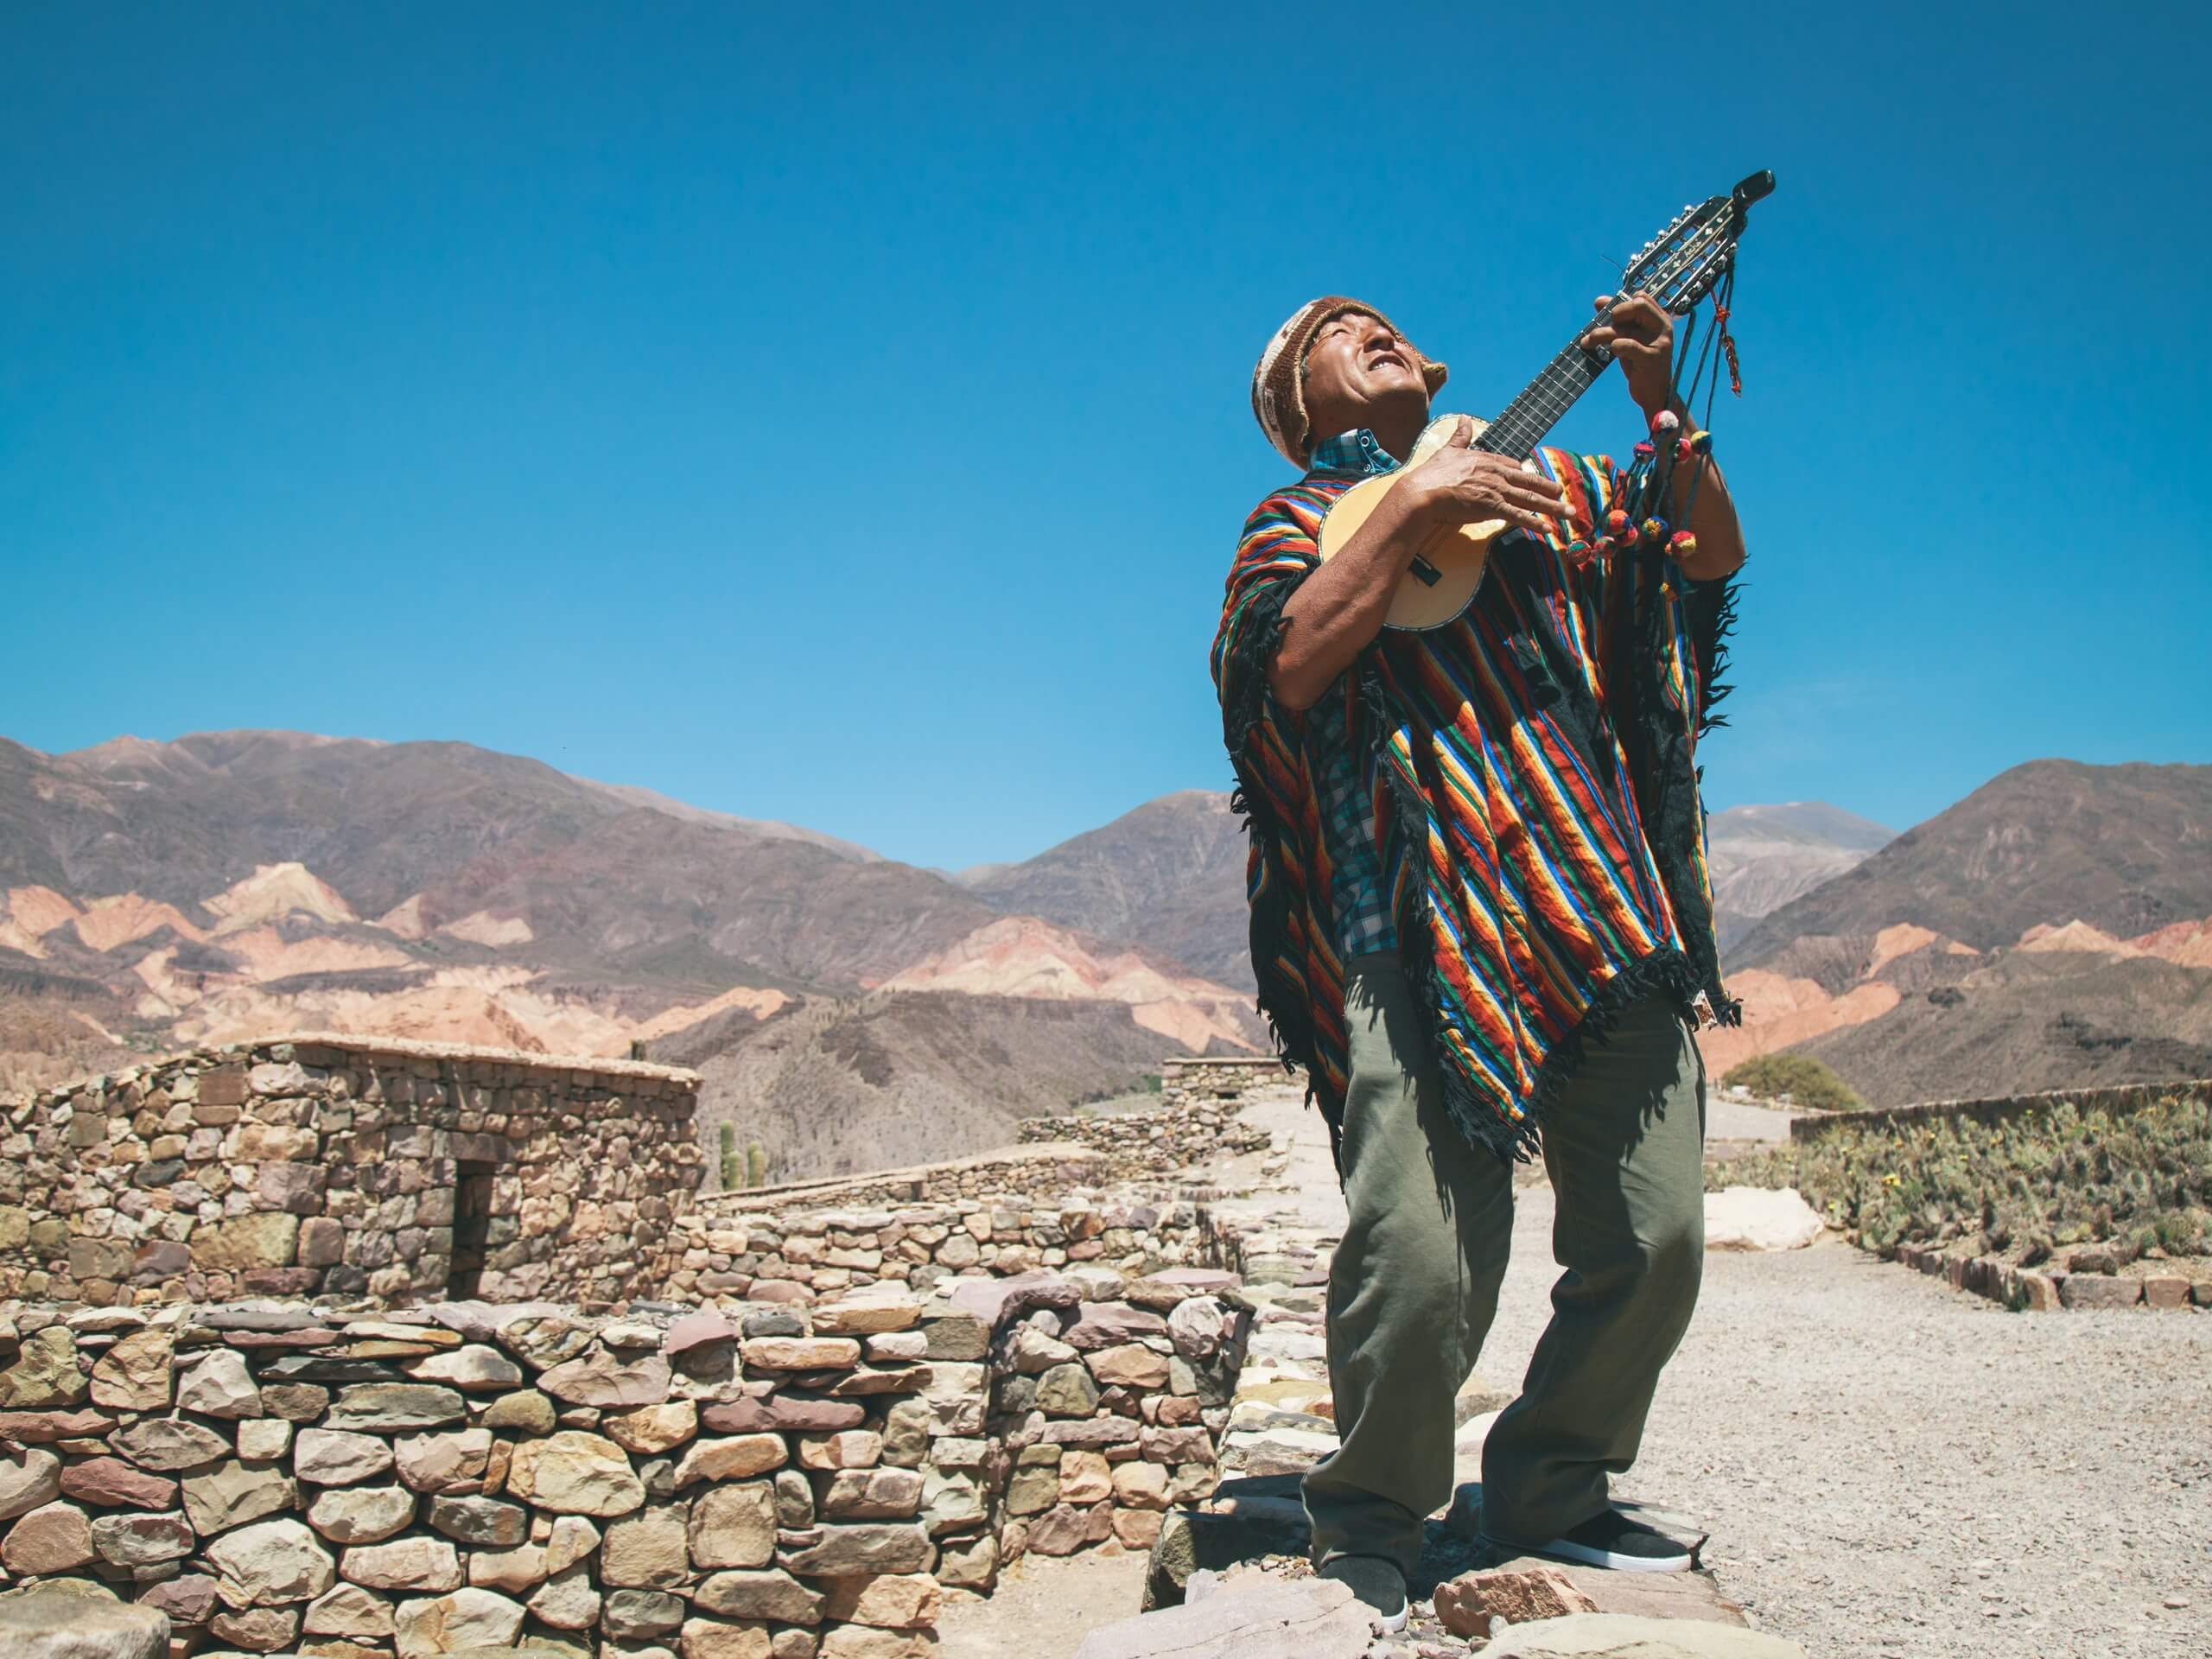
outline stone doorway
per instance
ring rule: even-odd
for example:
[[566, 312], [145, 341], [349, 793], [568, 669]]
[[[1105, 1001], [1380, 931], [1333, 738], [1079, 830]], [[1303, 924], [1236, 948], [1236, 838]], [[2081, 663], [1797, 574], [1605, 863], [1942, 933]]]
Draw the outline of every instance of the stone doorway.
[[453, 1245], [448, 1294], [451, 1300], [473, 1300], [479, 1297], [487, 1249], [496, 1165], [489, 1161], [461, 1160], [455, 1166]]

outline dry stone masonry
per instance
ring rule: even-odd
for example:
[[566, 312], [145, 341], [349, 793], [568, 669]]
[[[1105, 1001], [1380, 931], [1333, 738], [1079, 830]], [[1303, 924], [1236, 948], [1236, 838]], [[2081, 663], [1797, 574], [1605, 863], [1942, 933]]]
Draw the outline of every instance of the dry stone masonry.
[[76, 1300], [97, 1306], [326, 1293], [394, 1302], [459, 1294], [518, 1300], [547, 1295], [613, 1300], [657, 1283], [666, 1265], [653, 1255], [689, 1207], [704, 1166], [692, 1124], [698, 1079], [693, 1072], [607, 1059], [570, 1060], [446, 1045], [322, 1035], [189, 1053], [42, 1093], [6, 1109], [0, 1149], [0, 1295]]

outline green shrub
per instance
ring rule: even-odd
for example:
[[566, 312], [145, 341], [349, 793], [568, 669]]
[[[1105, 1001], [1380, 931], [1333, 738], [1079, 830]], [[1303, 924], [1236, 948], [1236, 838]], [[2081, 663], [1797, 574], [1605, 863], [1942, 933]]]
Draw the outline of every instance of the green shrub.
[[2172, 1094], [2119, 1116], [2063, 1102], [1993, 1124], [1959, 1116], [1901, 1122], [1841, 1124], [1806, 1141], [1712, 1166], [1706, 1174], [1709, 1191], [1732, 1185], [1793, 1185], [1836, 1225], [1854, 1231], [1864, 1247], [1888, 1255], [1901, 1243], [1959, 1243], [1975, 1254], [2004, 1254], [2031, 1266], [2063, 1248], [2098, 1243], [2128, 1260], [2153, 1249], [2180, 1255], [2212, 1249], [2212, 1102]]
[[1815, 1110], [1842, 1110], [1858, 1108], [1864, 1103], [1831, 1068], [1815, 1058], [1786, 1053], [1758, 1055], [1735, 1066], [1721, 1079], [1725, 1084], [1744, 1088], [1764, 1099], [1789, 1095], [1792, 1103]]

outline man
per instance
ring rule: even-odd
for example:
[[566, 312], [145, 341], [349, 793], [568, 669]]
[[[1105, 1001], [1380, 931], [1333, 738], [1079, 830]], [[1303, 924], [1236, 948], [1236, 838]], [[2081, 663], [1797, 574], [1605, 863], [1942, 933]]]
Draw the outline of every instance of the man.
[[[1334, 558], [1318, 561], [1319, 524], [1332, 502], [1367, 475], [1401, 470], [1446, 378], [1375, 308], [1335, 296], [1305, 305], [1275, 335], [1254, 373], [1253, 407], [1271, 442], [1304, 475], [1250, 515], [1231, 570], [1212, 664], [1251, 833], [1252, 948], [1262, 1006], [1330, 1122], [1350, 1216], [1329, 1284], [1329, 1365], [1341, 1444], [1303, 1483], [1320, 1571], [1345, 1580], [1396, 1629], [1426, 1517], [1451, 1497], [1455, 1401], [1491, 1324], [1510, 1243], [1512, 1159], [1539, 1145], [1556, 1196], [1554, 1311], [1522, 1386], [1484, 1442], [1482, 1530], [1499, 1548], [1638, 1571], [1686, 1568], [1687, 1548], [1609, 1505], [1607, 1478], [1633, 1462], [1660, 1371], [1687, 1327], [1701, 1272], [1703, 1071], [1689, 1028], [1699, 1015], [1733, 1014], [1719, 983], [1693, 750], [1708, 721], [1741, 539], [1725, 482], [1701, 454], [1674, 468], [1670, 500], [1643, 507], [1696, 539], [1591, 550], [1628, 480], [1608, 460], [1540, 450], [1534, 465], [1471, 448], [1471, 423], [1405, 474]], [[1391, 593], [1436, 526], [1499, 518], [1510, 526], [1465, 617], [1430, 632], [1382, 629]], [[1605, 300], [1586, 344], [1617, 358], [1647, 427], [1670, 445], [1672, 321], [1648, 299]]]

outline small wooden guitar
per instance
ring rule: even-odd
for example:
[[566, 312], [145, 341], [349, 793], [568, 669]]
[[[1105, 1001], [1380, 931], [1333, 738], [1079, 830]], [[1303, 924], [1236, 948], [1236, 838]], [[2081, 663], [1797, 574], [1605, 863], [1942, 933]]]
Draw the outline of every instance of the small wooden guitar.
[[[1707, 296], [1732, 266], [1749, 207], [1775, 188], [1770, 171], [1748, 176], [1730, 193], [1688, 207], [1637, 254], [1616, 285], [1621, 297], [1642, 293], [1674, 315], [1688, 312]], [[1397, 589], [1385, 622], [1392, 629], [1419, 631], [1445, 626], [1465, 613], [1480, 586], [1492, 542], [1508, 529], [1504, 520], [1491, 520], [1443, 527], [1425, 543]], [[1492, 422], [1477, 422], [1471, 447], [1494, 454], [1528, 456], [1579, 397], [1601, 376], [1611, 353], [1586, 347], [1580, 333]], [[1369, 479], [1352, 487], [1330, 507], [1321, 526], [1318, 552], [1324, 562], [1341, 550], [1401, 477], [1447, 440], [1461, 416], [1449, 415], [1432, 423], [1401, 471]]]

